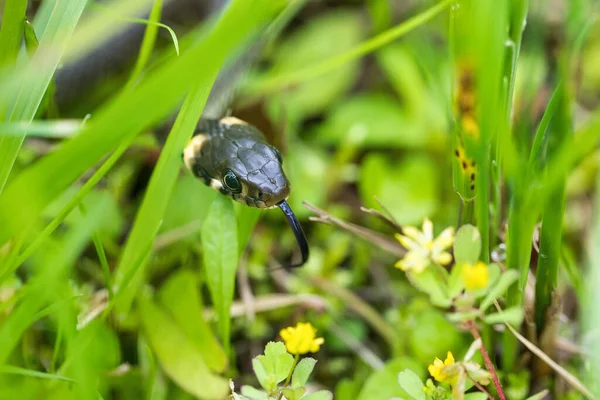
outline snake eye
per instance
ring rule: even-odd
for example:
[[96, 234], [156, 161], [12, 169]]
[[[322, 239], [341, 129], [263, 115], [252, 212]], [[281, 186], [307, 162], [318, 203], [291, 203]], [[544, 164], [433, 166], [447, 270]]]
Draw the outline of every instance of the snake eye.
[[234, 173], [230, 170], [226, 170], [225, 174], [223, 176], [223, 182], [227, 189], [234, 193], [240, 193], [242, 190], [242, 186], [239, 180]]

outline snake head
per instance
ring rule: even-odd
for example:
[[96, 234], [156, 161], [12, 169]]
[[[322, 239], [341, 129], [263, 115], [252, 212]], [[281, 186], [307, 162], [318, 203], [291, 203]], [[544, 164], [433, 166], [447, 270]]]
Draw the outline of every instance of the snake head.
[[221, 120], [203, 125], [200, 130], [192, 139], [184, 151], [184, 160], [189, 169], [198, 177], [203, 179], [207, 185], [239, 202], [258, 208], [273, 208], [288, 197], [290, 192], [289, 182], [282, 168], [282, 159], [278, 150], [266, 142], [260, 131], [251, 125], [230, 116]]
[[234, 199], [256, 208], [272, 208], [282, 201], [287, 199], [290, 193], [289, 182], [282, 168], [279, 153], [274, 147], [263, 143], [255, 143], [250, 147], [238, 147], [232, 151], [235, 157], [230, 157], [220, 168], [221, 181], [225, 189], [229, 191]]

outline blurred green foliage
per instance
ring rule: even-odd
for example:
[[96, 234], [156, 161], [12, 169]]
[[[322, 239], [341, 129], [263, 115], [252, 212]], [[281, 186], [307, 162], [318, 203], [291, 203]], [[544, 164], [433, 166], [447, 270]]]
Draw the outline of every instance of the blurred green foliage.
[[[525, 307], [536, 315], [537, 330], [530, 339], [555, 359], [556, 342], [565, 344], [568, 355], [560, 363], [575, 376], [590, 376], [585, 385], [598, 394], [597, 365], [578, 355], [597, 347], [597, 254], [586, 254], [585, 241], [598, 242], [597, 198], [598, 154], [598, 32], [592, 21], [599, 11], [583, 0], [568, 2], [566, 17], [557, 17], [542, 1], [483, 2], [356, 0], [307, 1], [235, 0], [223, 15], [188, 26], [161, 18], [161, 0], [114, 1], [104, 8], [82, 0], [33, 2], [0, 0], [0, 132], [0, 154], [0, 398], [105, 399], [223, 399], [230, 391], [227, 380], [258, 387], [251, 362], [285, 325], [310, 320], [325, 339], [307, 389], [326, 387], [340, 400], [406, 398], [397, 374], [409, 368], [425, 383], [429, 364], [450, 350], [462, 357], [472, 338], [456, 325], [466, 317], [456, 312], [454, 320], [436, 307], [454, 302], [453, 275], [446, 276], [452, 297], [440, 291], [435, 271], [410, 282], [394, 265], [403, 250], [392, 238], [405, 225], [420, 225], [425, 217], [436, 221], [436, 230], [463, 223], [477, 224], [459, 231], [454, 248], [455, 261], [485, 261], [495, 288], [477, 294], [483, 314], [512, 285], [503, 312], [487, 315], [486, 323], [520, 322]], [[183, 170], [180, 152], [193, 130], [217, 74], [261, 28], [270, 27], [280, 13], [291, 13], [280, 35], [270, 37], [257, 65], [239, 83], [232, 109], [263, 130], [270, 141], [281, 148], [292, 190], [289, 202], [302, 223], [311, 244], [311, 258], [305, 268], [288, 273], [275, 261], [295, 258], [295, 239], [280, 212], [254, 210], [226, 199]], [[132, 25], [139, 9], [154, 7], [142, 47], [131, 50], [131, 63], [63, 110], [53, 101], [56, 68], [92, 54], [92, 50]], [[514, 337], [483, 327], [482, 338], [498, 367], [509, 399], [523, 399], [547, 386], [556, 398], [577, 398], [580, 389], [538, 361], [528, 361]], [[472, 76], [478, 101], [477, 110], [460, 110], [461, 72]], [[342, 227], [314, 222], [304, 201], [354, 225]], [[151, 132], [183, 103], [167, 141]], [[67, 116], [76, 127], [66, 139], [51, 138]], [[537, 274], [539, 285], [535, 305], [525, 295], [526, 283]], [[176, 32], [182, 55], [175, 55], [171, 36], [155, 24], [161, 20]], [[561, 81], [566, 82], [554, 108], [546, 107]], [[480, 136], [470, 135], [468, 119], [474, 113]], [[15, 123], [33, 121], [25, 138]], [[389, 240], [399, 253], [387, 253], [380, 240]], [[522, 19], [527, 13], [527, 29], [521, 42]], [[361, 206], [382, 212], [360, 212]]]

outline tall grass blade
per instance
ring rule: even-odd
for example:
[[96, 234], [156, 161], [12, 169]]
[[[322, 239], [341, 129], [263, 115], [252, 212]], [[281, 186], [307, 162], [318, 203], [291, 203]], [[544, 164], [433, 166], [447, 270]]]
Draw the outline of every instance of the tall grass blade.
[[[49, 20], [44, 34], [40, 40], [38, 49], [30, 64], [44, 65], [32, 79], [22, 81], [22, 85], [9, 118], [10, 121], [31, 121], [34, 117], [57, 67], [60, 61], [68, 40], [73, 33], [88, 0], [75, 0], [66, 2], [58, 2]], [[4, 137], [0, 143], [0, 193], [2, 193], [7, 180], [24, 138], [20, 137]], [[53, 52], [46, 52], [50, 48], [57, 49]]]

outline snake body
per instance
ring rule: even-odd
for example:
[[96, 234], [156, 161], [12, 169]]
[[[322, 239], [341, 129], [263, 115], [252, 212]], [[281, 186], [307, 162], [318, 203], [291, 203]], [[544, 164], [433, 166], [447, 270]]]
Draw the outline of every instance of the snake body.
[[190, 141], [184, 150], [183, 157], [186, 167], [207, 185], [222, 194], [251, 207], [266, 209], [278, 207], [282, 209], [292, 228], [301, 251], [302, 258], [301, 262], [291, 265], [293, 267], [302, 266], [309, 256], [309, 248], [302, 228], [286, 201], [290, 193], [289, 182], [283, 170], [281, 154], [274, 146], [268, 144], [261, 132], [253, 126], [239, 119], [232, 117], [226, 117], [221, 119], [201, 119]]

